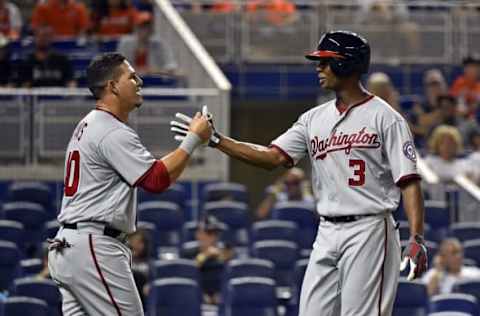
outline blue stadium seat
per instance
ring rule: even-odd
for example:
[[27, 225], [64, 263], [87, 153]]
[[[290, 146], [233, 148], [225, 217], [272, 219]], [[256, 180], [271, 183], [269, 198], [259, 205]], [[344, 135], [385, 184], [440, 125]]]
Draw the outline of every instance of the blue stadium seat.
[[[8, 191], [8, 195], [9, 201], [21, 201], [37, 203], [42, 205], [47, 212], [51, 212], [53, 197], [48, 186], [46, 184], [39, 182], [14, 182], [9, 186]], [[55, 215], [56, 211], [52, 211], [52, 215]]]
[[43, 239], [46, 240], [47, 238], [51, 239], [55, 237], [60, 227], [60, 223], [56, 220], [52, 220], [45, 223], [44, 228], [44, 230], [43, 235], [44, 233]]
[[454, 284], [453, 291], [453, 292], [460, 293], [469, 294], [475, 297], [478, 303], [480, 300], [480, 281], [470, 280], [467, 281], [460, 281]]
[[201, 291], [197, 283], [190, 279], [172, 277], [170, 278], [155, 280], [152, 284], [152, 288], [148, 300], [148, 310], [151, 315], [163, 315], [186, 316], [201, 316]]
[[277, 219], [281, 220], [292, 221], [296, 223], [301, 233], [299, 237], [298, 245], [300, 249], [312, 249], [314, 240], [315, 240], [318, 228], [318, 217], [315, 211], [314, 205], [312, 203], [292, 202], [280, 202], [282, 203], [277, 203], [272, 211], [272, 219]]
[[141, 203], [138, 208], [138, 220], [154, 224], [156, 228], [154, 240], [156, 248], [161, 252], [161, 248], [178, 248], [180, 241], [180, 232], [183, 222], [183, 217], [180, 209], [177, 204], [169, 202], [159, 202], [152, 201]]
[[277, 303], [274, 280], [268, 278], [254, 277], [243, 277], [231, 279], [228, 284], [225, 302], [226, 315], [233, 316], [243, 316], [247, 315], [264, 316], [277, 316]]
[[275, 270], [275, 280], [278, 286], [287, 287], [291, 286], [293, 283], [293, 271], [298, 255], [298, 248], [296, 244], [290, 241], [278, 240], [266, 240], [253, 243], [252, 246], [251, 252], [254, 257], [265, 259], [273, 262]]
[[432, 230], [445, 230], [449, 228], [450, 222], [450, 213], [448, 208], [445, 202], [441, 201], [425, 200], [424, 205], [425, 203], [425, 223], [429, 224]]
[[422, 316], [426, 315], [427, 311], [427, 305], [428, 299], [427, 290], [425, 285], [418, 281], [408, 281], [404, 278], [400, 278], [396, 298], [394, 304], [394, 308], [393, 315], [396, 316]]
[[19, 264], [21, 255], [17, 245], [11, 242], [7, 241], [0, 241], [0, 291], [8, 289], [12, 281], [19, 275], [20, 271]]
[[225, 200], [237, 201], [239, 202], [248, 203], [248, 192], [245, 186], [241, 184], [237, 183], [227, 182], [221, 182], [217, 183], [213, 183], [209, 184], [204, 187], [203, 192], [202, 201], [207, 202]]
[[301, 259], [296, 261], [294, 271], [291, 297], [286, 306], [286, 316], [297, 316], [298, 314], [299, 302], [300, 298], [301, 288], [308, 263], [310, 259]]
[[155, 235], [156, 229], [156, 225], [152, 223], [148, 222], [141, 221], [137, 221], [137, 230], [141, 230], [145, 233], [147, 240], [148, 238], [150, 248], [149, 251], [150, 255], [154, 257], [157, 255], [157, 250], [154, 244]]
[[182, 278], [191, 279], [197, 282], [199, 281], [199, 271], [195, 261], [194, 260], [184, 259], [178, 258], [180, 259], [165, 260], [161, 260], [155, 261], [154, 266], [154, 273], [155, 279], [163, 279], [173, 277], [173, 276]]
[[251, 240], [252, 242], [264, 240], [270, 240], [274, 239], [281, 240], [286, 240], [291, 241], [298, 244], [299, 235], [299, 231], [298, 226], [295, 222], [290, 221], [278, 220], [265, 220], [254, 223], [252, 226], [251, 233]]
[[45, 301], [35, 298], [29, 297], [15, 296], [7, 298], [4, 304], [4, 315], [13, 316], [24, 316], [28, 315], [41, 316], [49, 316], [47, 303]]
[[47, 221], [48, 216], [43, 207], [39, 203], [25, 202], [9, 202], [2, 205], [5, 219], [19, 222], [23, 224], [25, 229], [24, 240], [26, 244], [37, 244], [41, 241], [44, 223]]
[[478, 267], [480, 264], [480, 239], [473, 239], [475, 240], [470, 240], [466, 241], [463, 243], [464, 251], [464, 256], [475, 261]]
[[14, 280], [14, 290], [13, 288], [14, 295], [19, 296], [36, 298], [42, 300], [46, 302], [48, 306], [48, 316], [58, 316], [62, 315], [61, 310], [61, 295], [56, 284], [51, 280], [48, 279], [40, 280], [32, 278], [23, 278]]
[[472, 314], [461, 312], [456, 312], [448, 311], [446, 312], [439, 312], [429, 313], [428, 316], [474, 316], [477, 314]]
[[452, 293], [448, 294], [442, 294], [431, 297], [430, 302], [430, 312], [450, 312], [454, 311], [459, 312], [463, 312], [472, 315], [478, 315], [479, 311], [477, 300], [474, 296], [468, 294], [456, 293]]
[[138, 199], [139, 203], [150, 201], [163, 201], [170, 202], [178, 204], [181, 209], [185, 208], [186, 194], [185, 188], [181, 185], [176, 183], [171, 185], [167, 190], [159, 194], [157, 193], [151, 193], [142, 189], [138, 189]]
[[[410, 237], [410, 230], [408, 221], [398, 221], [400, 238], [401, 241], [405, 241], [409, 239]], [[433, 232], [428, 224], [424, 224], [424, 236], [425, 240], [436, 242], [438, 242], [441, 240], [438, 240], [438, 236]]]
[[183, 242], [180, 247], [180, 255], [183, 259], [184, 258], [194, 259], [199, 250], [199, 243], [196, 239], [191, 241]]
[[22, 223], [16, 221], [4, 220], [0, 220], [0, 240], [10, 241], [16, 244], [20, 249], [24, 249], [24, 227]]
[[29, 259], [24, 259], [20, 261], [21, 276], [24, 277], [33, 276], [39, 273], [43, 268], [43, 264], [42, 259], [36, 258], [31, 258]]
[[263, 259], [257, 258], [243, 258], [239, 259], [234, 259], [229, 261], [226, 266], [225, 273], [225, 280], [227, 281], [234, 278], [245, 277], [264, 277], [274, 279], [275, 273], [274, 265], [271, 261]]
[[243, 246], [248, 245], [249, 239], [248, 231], [250, 227], [250, 219], [246, 203], [231, 201], [216, 201], [214, 202], [209, 202], [204, 204], [203, 210], [203, 214], [213, 216], [221, 222], [227, 225], [229, 229], [226, 233], [229, 235], [224, 238], [226, 242], [230, 241], [235, 246]]
[[450, 229], [450, 235], [458, 239], [462, 242], [468, 241], [469, 240], [480, 239], [480, 224], [478, 223], [465, 222], [461, 223], [455, 223], [451, 224]]

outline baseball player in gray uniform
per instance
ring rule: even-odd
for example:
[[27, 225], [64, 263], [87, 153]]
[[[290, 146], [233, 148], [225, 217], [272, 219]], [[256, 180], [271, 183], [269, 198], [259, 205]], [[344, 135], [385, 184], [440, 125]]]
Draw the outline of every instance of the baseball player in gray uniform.
[[[323, 35], [316, 50], [305, 57], [316, 62], [320, 86], [336, 93], [335, 99], [320, 105], [302, 114], [292, 127], [273, 141], [269, 147], [236, 141], [215, 131], [209, 143], [228, 155], [259, 167], [270, 169], [280, 166], [292, 167], [307, 155], [312, 165], [312, 185], [317, 202], [317, 211], [321, 220], [302, 286], [300, 298], [300, 316], [354, 316], [391, 315], [397, 287], [400, 265], [403, 270], [409, 265], [409, 279], [417, 278], [426, 270], [427, 256], [422, 235], [424, 212], [422, 194], [416, 163], [416, 153], [411, 133], [405, 119], [383, 100], [365, 90], [360, 81], [361, 75], [368, 72], [370, 60], [370, 47], [365, 39], [354, 33], [343, 31], [333, 31]], [[398, 231], [391, 214], [397, 209], [401, 195], [410, 225], [411, 237], [402, 258]], [[186, 124], [182, 133], [173, 128], [177, 140], [183, 140], [187, 131]]]
[[128, 124], [129, 113], [139, 107], [143, 102], [141, 93], [142, 81], [130, 64], [121, 54], [112, 53], [96, 57], [89, 65], [87, 71], [88, 86], [96, 100], [96, 107], [80, 121], [74, 131], [66, 151], [64, 195], [58, 220], [62, 225], [54, 240], [50, 240], [48, 263], [51, 276], [59, 286], [62, 295], [63, 315], [143, 315], [142, 305], [131, 271], [132, 254], [126, 243], [126, 235], [135, 231], [137, 186], [152, 192], [162, 192], [181, 175], [194, 149], [208, 140], [212, 131], [206, 118], [197, 113], [190, 123], [188, 135], [177, 149], [158, 160], [143, 146], [137, 134]]

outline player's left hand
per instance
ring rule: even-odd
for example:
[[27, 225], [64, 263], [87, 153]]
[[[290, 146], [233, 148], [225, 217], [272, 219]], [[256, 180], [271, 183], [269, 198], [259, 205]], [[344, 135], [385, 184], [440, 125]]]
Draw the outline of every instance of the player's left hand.
[[410, 238], [409, 242], [403, 252], [402, 257], [402, 261], [400, 265], [400, 270], [403, 271], [409, 266], [410, 269], [407, 278], [410, 281], [420, 277], [427, 269], [427, 249], [424, 243], [423, 237], [417, 235]]
[[[171, 131], [175, 134], [174, 139], [181, 142], [185, 138], [188, 131], [188, 125], [186, 125], [191, 123], [192, 118], [182, 113], [176, 113], [176, 117], [185, 123], [180, 122], [176, 121], [171, 121], [170, 123], [171, 127]], [[212, 147], [216, 147], [220, 141], [220, 137], [219, 133], [215, 129], [213, 122], [213, 118], [212, 114], [208, 112], [208, 108], [205, 104], [202, 109], [202, 116], [206, 117], [212, 129], [212, 133], [210, 138], [208, 142], [208, 146]]]

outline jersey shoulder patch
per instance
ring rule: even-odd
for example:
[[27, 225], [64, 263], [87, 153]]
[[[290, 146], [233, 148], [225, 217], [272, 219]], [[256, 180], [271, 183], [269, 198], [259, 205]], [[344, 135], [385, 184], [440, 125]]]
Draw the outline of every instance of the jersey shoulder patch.
[[406, 141], [403, 145], [403, 152], [406, 158], [414, 162], [416, 162], [416, 153], [415, 148], [413, 142], [409, 140], [410, 141]]

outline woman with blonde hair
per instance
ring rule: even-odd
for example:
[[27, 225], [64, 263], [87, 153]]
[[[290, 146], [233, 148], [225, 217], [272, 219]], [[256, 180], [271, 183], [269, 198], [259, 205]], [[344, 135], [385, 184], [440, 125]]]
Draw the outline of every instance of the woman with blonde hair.
[[441, 181], [446, 182], [452, 181], [455, 176], [459, 174], [466, 174], [466, 168], [464, 159], [458, 158], [458, 155], [463, 152], [463, 140], [459, 131], [456, 127], [445, 125], [440, 125], [433, 130], [428, 142], [431, 154], [426, 157], [425, 161], [430, 168], [439, 176]]

